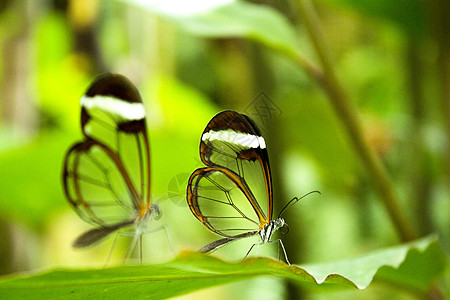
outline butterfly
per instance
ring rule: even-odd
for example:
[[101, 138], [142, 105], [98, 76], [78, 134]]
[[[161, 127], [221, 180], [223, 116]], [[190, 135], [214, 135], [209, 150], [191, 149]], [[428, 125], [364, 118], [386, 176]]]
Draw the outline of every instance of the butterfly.
[[[138, 90], [127, 78], [121, 75], [108, 73], [101, 75], [94, 80], [80, 100], [81, 108], [81, 128], [84, 139], [76, 143], [70, 148], [65, 156], [63, 170], [63, 183], [65, 195], [69, 203], [82, 219], [96, 227], [78, 237], [73, 243], [73, 247], [87, 247], [100, 241], [112, 233], [127, 228], [127, 234], [134, 236], [126, 257], [131, 254], [138, 243], [142, 246], [142, 234], [147, 230], [147, 226], [150, 219], [158, 219], [161, 215], [159, 207], [151, 202], [150, 191], [150, 149], [146, 126], [146, 117], [145, 108]], [[139, 254], [142, 260], [142, 249]]]
[[282, 210], [278, 218], [273, 219], [273, 196], [271, 172], [266, 144], [261, 132], [254, 121], [250, 117], [230, 110], [218, 113], [211, 119], [202, 134], [200, 144], [200, 159], [206, 166], [195, 170], [189, 178], [187, 188], [187, 201], [190, 209], [194, 216], [210, 230], [224, 237], [206, 245], [198, 251], [207, 253], [238, 239], [259, 235], [260, 241], [251, 247], [246, 256], [250, 253], [254, 246], [274, 242], [278, 242], [282, 249], [287, 263], [290, 264], [282, 240], [270, 241], [272, 234], [277, 230], [284, 227], [288, 228], [287, 224], [281, 215], [287, 208], [297, 202], [300, 198], [294, 197]]

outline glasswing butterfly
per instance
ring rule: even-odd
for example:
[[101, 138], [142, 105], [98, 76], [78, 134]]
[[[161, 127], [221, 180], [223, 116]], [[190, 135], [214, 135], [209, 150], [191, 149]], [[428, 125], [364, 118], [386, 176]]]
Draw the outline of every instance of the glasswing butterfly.
[[[272, 181], [268, 155], [265, 141], [255, 122], [247, 116], [233, 111], [223, 111], [214, 116], [207, 125], [201, 137], [200, 146], [200, 157], [206, 167], [196, 169], [190, 176], [187, 187], [187, 201], [190, 209], [194, 216], [210, 230], [224, 237], [203, 247], [198, 251], [208, 253], [228, 243], [243, 238], [259, 235], [260, 241], [252, 246], [246, 256], [250, 253], [254, 246], [272, 242], [270, 240], [272, 233], [288, 224], [280, 216], [287, 208], [297, 202], [300, 198], [295, 197], [283, 208], [278, 218], [272, 220], [273, 202]], [[286, 261], [289, 264], [285, 249], [281, 240], [276, 240], [282, 248]]]
[[129, 257], [139, 242], [140, 257], [142, 260], [142, 235], [146, 230], [148, 222], [151, 218], [158, 219], [160, 215], [159, 207], [151, 202], [150, 193], [150, 152], [146, 126], [146, 115], [144, 105], [137, 89], [125, 76], [114, 74], [104, 74], [95, 79], [81, 99], [81, 128], [84, 139], [71, 147], [65, 156], [63, 171], [63, 182], [65, 194], [69, 203], [83, 220], [97, 227], [84, 233], [74, 241], [73, 247], [84, 247], [89, 246], [101, 240], [110, 234], [124, 228], [134, 236], [125, 258]]

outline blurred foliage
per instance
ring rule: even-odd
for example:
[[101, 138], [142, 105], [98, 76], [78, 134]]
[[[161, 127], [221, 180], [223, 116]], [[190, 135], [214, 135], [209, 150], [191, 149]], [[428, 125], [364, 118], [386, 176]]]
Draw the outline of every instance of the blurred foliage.
[[412, 1], [402, 0], [393, 2], [386, 0], [379, 1], [373, 0], [366, 1], [356, 0], [346, 0], [342, 1], [330, 0], [323, 0], [325, 2], [340, 6], [346, 5], [368, 16], [382, 19], [392, 23], [402, 30], [403, 30], [408, 34], [415, 36], [423, 36], [428, 33], [430, 29], [427, 20], [427, 16], [424, 12], [427, 8], [426, 2], [418, 0], [410, 0]]
[[[202, 165], [198, 153], [200, 135], [210, 118], [222, 109], [232, 109], [246, 113], [259, 122], [266, 138], [276, 181], [276, 201], [274, 216], [289, 199], [312, 190], [321, 190], [321, 197], [307, 197], [289, 211], [289, 253], [297, 251], [298, 263], [327, 261], [349, 257], [398, 242], [396, 232], [374, 189], [374, 185], [356, 154], [338, 116], [334, 112], [320, 84], [306, 73], [294, 58], [299, 53], [305, 61], [315, 64], [317, 57], [298, 14], [296, 1], [193, 1], [187, 6], [174, 0], [165, 2], [127, 1], [22, 1], [1, 1], [0, 20], [0, 186], [0, 233], [11, 237], [0, 242], [2, 259], [11, 263], [0, 272], [5, 273], [59, 265], [68, 266], [102, 263], [112, 241], [81, 251], [73, 251], [69, 242], [87, 227], [70, 209], [62, 193], [61, 176], [62, 160], [69, 146], [81, 138], [79, 123], [79, 98], [96, 75], [105, 70], [125, 74], [138, 86], [147, 108], [152, 164], [152, 194], [163, 210], [162, 224], [166, 225], [177, 251], [185, 249], [194, 250], [217, 238], [190, 214], [184, 198], [186, 180], [191, 172]], [[449, 256], [450, 174], [446, 171], [449, 137], [443, 102], [439, 71], [441, 52], [434, 6], [422, 1], [396, 1], [318, 0], [315, 4], [338, 76], [358, 109], [367, 142], [386, 166], [401, 201], [401, 207], [420, 234], [437, 233], [445, 252]], [[164, 233], [149, 234], [144, 248], [151, 262], [173, 258]], [[369, 287], [363, 294], [351, 291], [350, 298], [400, 297], [410, 299], [410, 293], [381, 283], [376, 287]], [[259, 93], [264, 92], [277, 113], [262, 120], [255, 110]], [[248, 248], [230, 245], [216, 254], [225, 258], [242, 258]], [[128, 244], [121, 240], [111, 260], [119, 262]], [[237, 295], [244, 285], [234, 284], [215, 289], [214, 296], [230, 287]], [[260, 300], [267, 296], [259, 294], [263, 280], [253, 280], [251, 287]], [[283, 288], [282, 280], [274, 279], [271, 283], [279, 289]], [[349, 299], [349, 295], [336, 293], [335, 298]], [[89, 20], [82, 21], [84, 14], [80, 12], [89, 11]], [[314, 294], [308, 295], [319, 299], [324, 296]]]

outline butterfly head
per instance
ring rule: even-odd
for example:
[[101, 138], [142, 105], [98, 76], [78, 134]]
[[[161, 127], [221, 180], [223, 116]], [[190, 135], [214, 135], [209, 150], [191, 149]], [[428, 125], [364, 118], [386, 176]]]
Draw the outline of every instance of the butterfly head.
[[274, 232], [280, 228], [287, 226], [287, 224], [283, 218], [277, 218], [279, 219], [272, 220], [262, 228], [259, 232], [260, 237], [263, 243], [265, 243], [269, 242], [271, 237]]
[[161, 218], [162, 214], [162, 213], [158, 205], [156, 204], [151, 204], [150, 210], [149, 212], [153, 217], [155, 220], [159, 220]]

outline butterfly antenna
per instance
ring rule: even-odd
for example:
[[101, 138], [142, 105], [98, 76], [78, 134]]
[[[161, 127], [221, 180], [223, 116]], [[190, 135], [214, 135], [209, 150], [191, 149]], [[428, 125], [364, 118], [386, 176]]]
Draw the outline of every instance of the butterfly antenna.
[[304, 195], [299, 198], [297, 197], [295, 197], [288, 202], [283, 208], [280, 212], [278, 216], [280, 218], [285, 211], [300, 200], [301, 199], [313, 193], [315, 193], [322, 194], [318, 191], [311, 191]]

